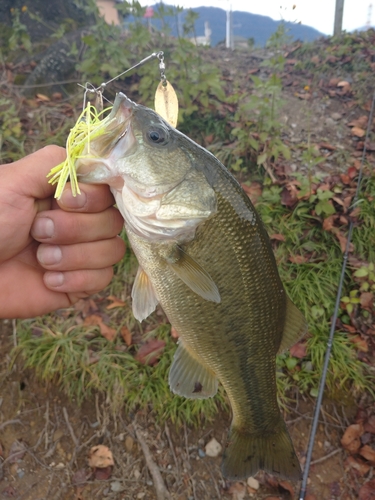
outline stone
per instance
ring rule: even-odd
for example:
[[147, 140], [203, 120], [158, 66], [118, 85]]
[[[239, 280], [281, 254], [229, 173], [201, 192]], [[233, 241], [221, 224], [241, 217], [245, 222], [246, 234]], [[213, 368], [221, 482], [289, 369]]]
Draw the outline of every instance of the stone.
[[206, 444], [205, 448], [205, 452], [207, 456], [212, 457], [217, 457], [220, 453], [222, 449], [222, 447], [218, 441], [214, 438], [213, 438]]
[[258, 490], [260, 485], [258, 480], [253, 477], [249, 477], [247, 480], [247, 485], [254, 490]]

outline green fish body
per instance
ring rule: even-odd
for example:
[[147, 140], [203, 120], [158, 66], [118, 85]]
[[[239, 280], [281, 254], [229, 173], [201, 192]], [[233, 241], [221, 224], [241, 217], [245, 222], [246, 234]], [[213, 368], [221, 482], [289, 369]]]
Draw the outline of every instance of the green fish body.
[[78, 172], [83, 182], [104, 182], [109, 184], [125, 221], [125, 227], [131, 244], [140, 265], [132, 291], [133, 311], [137, 319], [144, 320], [160, 304], [180, 338], [169, 376], [171, 391], [187, 398], [208, 398], [216, 393], [219, 380], [224, 387], [231, 404], [233, 419], [223, 460], [223, 476], [237, 480], [252, 476], [260, 469], [290, 479], [300, 479], [301, 469], [277, 402], [276, 379], [276, 355], [294, 344], [306, 331], [305, 319], [287, 296], [279, 276], [268, 236], [254, 207], [235, 179], [213, 155], [170, 126], [153, 111], [133, 103], [123, 95], [118, 94], [112, 114], [116, 119], [105, 137], [100, 137], [90, 145], [92, 157], [79, 162]]

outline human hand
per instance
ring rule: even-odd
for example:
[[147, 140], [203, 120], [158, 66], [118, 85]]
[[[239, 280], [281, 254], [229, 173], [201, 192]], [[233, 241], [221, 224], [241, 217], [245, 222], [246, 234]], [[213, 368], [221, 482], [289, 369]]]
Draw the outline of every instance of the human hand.
[[68, 184], [58, 202], [53, 197], [55, 187], [48, 184], [46, 177], [51, 168], [62, 162], [65, 157], [65, 149], [55, 146], [48, 146], [14, 163], [0, 166], [0, 318], [29, 318], [70, 306], [80, 299], [97, 292], [107, 286], [113, 275], [112, 265], [122, 259], [125, 249], [124, 243], [118, 235], [124, 223], [119, 211], [113, 207], [114, 200], [107, 185], [80, 184], [81, 194], [74, 198]]

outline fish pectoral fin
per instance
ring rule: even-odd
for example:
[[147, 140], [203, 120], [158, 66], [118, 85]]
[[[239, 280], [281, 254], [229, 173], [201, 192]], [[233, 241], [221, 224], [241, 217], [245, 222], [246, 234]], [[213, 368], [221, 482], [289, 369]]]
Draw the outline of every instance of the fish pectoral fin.
[[220, 294], [216, 285], [208, 273], [192, 258], [179, 247], [180, 258], [174, 262], [168, 264], [178, 277], [194, 292], [206, 300], [218, 303], [221, 302]]
[[218, 387], [218, 380], [213, 372], [199, 360], [196, 359], [180, 339], [169, 374], [169, 383], [171, 391], [178, 395], [192, 399], [204, 399], [212, 397], [216, 394]]
[[133, 286], [132, 291], [132, 308], [134, 317], [140, 322], [144, 319], [148, 317], [155, 309], [158, 302], [154, 289], [147, 275], [141, 267], [139, 267], [137, 273]]
[[282, 338], [278, 353], [279, 354], [283, 352], [291, 347], [303, 337], [307, 330], [307, 324], [305, 319], [303, 315], [292, 302], [287, 296], [287, 302], [285, 324]]

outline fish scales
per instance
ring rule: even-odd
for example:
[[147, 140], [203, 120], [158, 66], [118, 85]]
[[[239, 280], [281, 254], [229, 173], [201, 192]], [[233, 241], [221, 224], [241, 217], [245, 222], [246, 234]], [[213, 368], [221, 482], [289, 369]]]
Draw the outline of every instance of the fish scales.
[[[133, 140], [128, 138], [129, 160], [121, 164], [124, 185], [121, 191], [108, 174], [105, 181], [110, 184], [125, 221], [125, 228], [140, 265], [133, 289], [133, 310], [139, 319], [148, 316], [158, 301], [181, 338], [169, 376], [171, 389], [178, 394], [193, 398], [209, 397], [215, 394], [218, 380], [222, 383], [230, 401], [233, 418], [223, 462], [223, 473], [227, 478], [240, 479], [253, 475], [260, 469], [292, 479], [300, 478], [300, 466], [277, 403], [276, 378], [276, 352], [291, 346], [305, 330], [305, 320], [288, 298], [280, 279], [267, 233], [250, 200], [233, 177], [215, 157], [169, 126], [153, 112], [130, 102], [125, 102], [125, 112], [130, 116], [127, 131], [133, 126]], [[152, 155], [146, 139], [156, 132], [167, 134], [171, 142], [164, 155], [160, 145]], [[81, 179], [89, 182], [103, 182], [103, 169], [96, 175], [98, 161], [95, 157], [93, 173], [86, 166]], [[158, 168], [164, 185], [173, 182], [161, 195], [161, 183], [147, 192], [144, 183], [147, 176], [158, 179]], [[112, 175], [118, 181], [120, 168], [104, 159]], [[145, 210], [142, 205], [151, 206], [144, 197], [150, 196], [159, 211]], [[128, 198], [135, 196], [131, 206]], [[134, 182], [141, 177], [142, 184]]]

